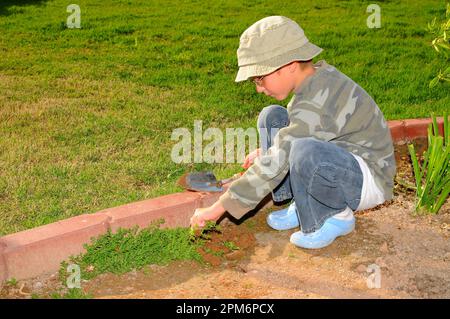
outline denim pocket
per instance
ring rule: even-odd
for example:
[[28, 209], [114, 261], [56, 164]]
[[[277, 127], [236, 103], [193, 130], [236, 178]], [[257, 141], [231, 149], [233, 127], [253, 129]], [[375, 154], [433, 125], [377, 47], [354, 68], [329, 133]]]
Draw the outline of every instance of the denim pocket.
[[314, 199], [323, 204], [331, 208], [338, 209], [345, 208], [344, 197], [345, 199], [342, 189], [338, 183], [339, 168], [331, 164], [327, 163], [318, 165], [313, 175], [308, 188], [308, 192]]

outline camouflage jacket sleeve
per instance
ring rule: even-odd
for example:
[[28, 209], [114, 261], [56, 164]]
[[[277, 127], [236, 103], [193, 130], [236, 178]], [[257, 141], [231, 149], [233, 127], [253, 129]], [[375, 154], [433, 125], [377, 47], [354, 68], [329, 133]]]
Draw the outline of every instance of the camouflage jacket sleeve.
[[279, 130], [274, 139], [273, 146], [270, 147], [267, 152], [255, 160], [253, 165], [249, 168], [243, 176], [231, 184], [228, 190], [221, 196], [219, 200], [224, 208], [234, 217], [238, 219], [257, 206], [259, 202], [277, 186], [279, 185], [289, 171], [289, 156], [291, 145], [291, 141], [297, 138], [311, 136], [315, 127], [314, 123], [320, 123], [320, 111], [310, 103], [303, 101], [295, 103], [295, 95], [288, 106], [289, 114], [289, 126]]

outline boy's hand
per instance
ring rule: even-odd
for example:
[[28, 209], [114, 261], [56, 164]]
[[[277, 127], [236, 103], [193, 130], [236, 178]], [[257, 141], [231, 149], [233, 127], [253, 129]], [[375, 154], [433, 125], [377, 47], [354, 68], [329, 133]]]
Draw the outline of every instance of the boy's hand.
[[225, 210], [220, 203], [221, 202], [216, 202], [216, 203], [209, 207], [201, 208], [197, 208], [195, 211], [193, 216], [191, 217], [190, 222], [191, 228], [196, 228], [198, 227], [203, 228], [206, 224], [207, 221], [216, 221], [222, 216], [225, 211]]
[[257, 148], [259, 149], [255, 149], [254, 151], [247, 155], [242, 166], [244, 169], [248, 169], [253, 163], [255, 159], [261, 155], [261, 148]]

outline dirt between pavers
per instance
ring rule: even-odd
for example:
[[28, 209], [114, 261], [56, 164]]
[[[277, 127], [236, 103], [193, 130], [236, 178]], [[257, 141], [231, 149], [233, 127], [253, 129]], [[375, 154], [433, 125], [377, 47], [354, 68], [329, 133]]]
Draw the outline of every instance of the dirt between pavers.
[[[270, 210], [260, 211], [237, 226], [226, 219], [221, 224], [223, 234], [215, 234], [216, 249], [225, 241], [233, 241], [241, 249], [224, 251], [211, 266], [190, 262], [174, 262], [167, 266], [150, 265], [139, 271], [133, 271], [123, 275], [104, 274], [82, 284], [82, 288], [97, 298], [450, 298], [450, 200], [445, 204], [438, 215], [413, 216], [414, 202], [413, 194], [396, 185], [394, 200], [369, 210], [356, 213], [356, 230], [350, 234], [337, 239], [328, 247], [317, 250], [307, 250], [298, 248], [289, 243], [289, 237], [295, 230], [279, 232], [271, 229], [266, 225], [265, 219]], [[52, 277], [42, 277], [17, 283], [16, 287], [3, 287], [0, 298], [31, 298], [32, 293], [42, 296], [63, 287], [54, 273]], [[408, 165], [398, 167], [406, 179], [411, 178]]]

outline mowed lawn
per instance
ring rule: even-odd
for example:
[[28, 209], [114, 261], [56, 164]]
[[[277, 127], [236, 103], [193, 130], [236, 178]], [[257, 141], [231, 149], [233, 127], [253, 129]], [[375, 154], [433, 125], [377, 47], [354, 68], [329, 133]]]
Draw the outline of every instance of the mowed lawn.
[[[226, 177], [240, 170], [240, 164], [175, 164], [170, 157], [172, 146], [171, 133], [176, 128], [185, 127], [192, 131], [195, 120], [203, 120], [203, 130], [209, 127], [226, 128], [255, 126], [258, 113], [264, 106], [279, 102], [258, 94], [251, 83], [237, 84], [233, 82], [237, 69], [236, 51], [241, 33], [254, 22], [268, 15], [285, 15], [300, 23], [310, 40], [325, 49], [320, 57], [350, 76], [372, 95], [388, 119], [429, 117], [432, 111], [441, 116], [450, 104], [449, 85], [441, 85], [432, 90], [428, 89], [428, 82], [444, 65], [430, 46], [431, 36], [425, 30], [427, 23], [436, 16], [442, 18], [445, 11], [443, 1], [377, 1], [381, 8], [382, 28], [370, 30], [366, 25], [368, 1], [195, 1], [86, 1], [2, 0], [0, 4], [0, 235], [16, 232], [84, 213], [92, 213], [105, 208], [179, 191], [176, 181], [185, 171], [212, 169], [219, 177]], [[81, 7], [81, 29], [69, 29], [64, 26], [67, 18], [66, 6], [74, 2]]]

